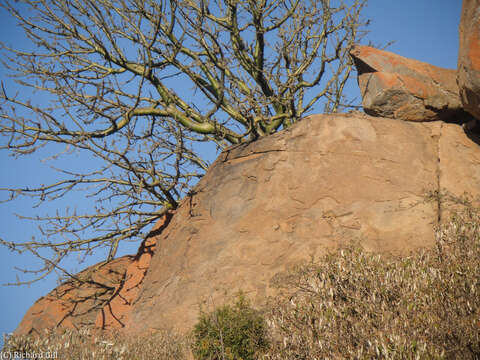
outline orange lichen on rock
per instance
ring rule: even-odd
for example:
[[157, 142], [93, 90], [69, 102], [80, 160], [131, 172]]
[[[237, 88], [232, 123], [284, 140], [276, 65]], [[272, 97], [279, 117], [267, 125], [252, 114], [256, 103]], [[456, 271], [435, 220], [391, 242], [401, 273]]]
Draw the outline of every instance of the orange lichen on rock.
[[461, 100], [465, 109], [478, 120], [480, 120], [480, 27], [480, 0], [463, 0], [462, 13], [459, 29], [459, 44], [458, 67], [457, 80], [459, 88]]
[[107, 302], [103, 308], [98, 312], [95, 323], [95, 327], [105, 330], [119, 329], [125, 326], [125, 322], [128, 316], [131, 307], [138, 295], [142, 284], [149, 267], [151, 259], [154, 253], [158, 234], [167, 226], [173, 213], [168, 212], [164, 215], [155, 225], [151, 232], [141, 245], [134, 259], [127, 268], [124, 281], [118, 285], [111, 300]]
[[37, 300], [33, 306], [28, 310], [15, 332], [16, 335], [38, 333], [44, 329], [74, 328], [93, 327], [97, 313], [112, 296], [117, 286], [122, 283], [128, 266], [133, 260], [134, 256], [124, 256], [103, 265], [95, 265], [83, 271], [59, 286], [43, 297]]
[[355, 46], [351, 53], [358, 71], [358, 81], [360, 88], [365, 112], [374, 116], [379, 116], [411, 121], [433, 121], [440, 120], [460, 122], [467, 122], [470, 118], [463, 109], [456, 81], [456, 70], [445, 69], [415, 60], [406, 58], [393, 53], [366, 46]]
[[101, 263], [90, 267], [76, 275], [50, 292], [50, 293], [36, 301], [34, 305], [28, 310], [15, 332], [16, 335], [39, 333], [44, 329], [78, 329], [83, 328], [116, 329], [122, 327], [132, 304], [137, 297], [155, 249], [157, 237], [169, 222], [173, 213], [169, 212], [161, 218], [141, 245], [135, 256], [123, 256], [105, 264]]

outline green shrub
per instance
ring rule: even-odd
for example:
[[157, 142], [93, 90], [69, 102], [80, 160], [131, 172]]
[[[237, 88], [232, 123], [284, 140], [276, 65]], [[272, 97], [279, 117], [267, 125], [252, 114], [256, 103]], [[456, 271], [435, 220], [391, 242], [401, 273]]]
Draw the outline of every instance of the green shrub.
[[225, 305], [216, 309], [210, 313], [201, 312], [199, 321], [195, 326], [193, 332], [193, 353], [195, 358], [201, 360], [215, 360], [219, 359], [238, 360], [246, 360], [255, 359], [256, 356], [267, 348], [266, 324], [263, 318], [259, 312], [251, 307], [247, 299], [241, 294], [234, 305]]

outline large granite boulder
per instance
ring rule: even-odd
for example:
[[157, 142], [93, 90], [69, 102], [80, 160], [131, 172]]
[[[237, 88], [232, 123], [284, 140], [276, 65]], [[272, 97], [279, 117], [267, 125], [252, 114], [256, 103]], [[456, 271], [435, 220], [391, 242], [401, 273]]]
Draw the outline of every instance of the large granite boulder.
[[443, 197], [434, 196], [427, 201], [427, 194], [435, 194], [442, 190], [459, 196], [466, 192], [478, 197], [480, 193], [480, 147], [465, 134], [461, 126], [440, 121], [424, 123], [399, 121], [356, 113], [339, 115], [316, 115], [303, 120], [286, 130], [253, 143], [233, 147], [222, 153], [190, 196], [184, 200], [169, 224], [157, 239], [157, 248], [139, 295], [132, 307], [125, 328], [130, 333], [173, 327], [185, 332], [196, 322], [200, 306], [220, 305], [241, 289], [258, 304], [273, 293], [269, 280], [277, 273], [297, 263], [321, 256], [330, 249], [351, 240], [357, 240], [366, 250], [404, 254], [412, 250], [433, 245], [435, 228], [447, 215], [449, 208]]
[[458, 72], [457, 79], [462, 103], [465, 109], [476, 118], [480, 120], [480, 0], [463, 0], [462, 12], [459, 30], [459, 39], [460, 37], [458, 64]]
[[357, 240], [366, 250], [404, 254], [412, 250], [433, 245], [435, 228], [443, 219], [447, 219], [450, 207], [442, 196], [427, 197], [442, 190], [458, 196], [466, 192], [476, 196], [480, 195], [480, 140], [466, 135], [460, 126], [441, 122], [418, 123], [371, 117], [360, 113], [338, 115], [316, 115], [303, 120], [286, 130], [253, 143], [235, 146], [222, 153], [189, 197], [184, 199], [175, 214], [165, 214], [141, 245], [137, 255], [122, 257], [108, 264], [94, 266], [76, 275], [82, 282], [72, 279], [37, 301], [27, 313], [17, 329], [16, 334], [34, 333], [46, 328], [98, 328], [107, 330], [123, 328], [130, 334], [170, 328], [186, 332], [196, 322], [200, 307], [218, 305], [243, 289], [258, 305], [274, 292], [269, 281], [274, 275], [297, 263], [321, 256], [327, 251], [351, 240]]
[[365, 112], [371, 115], [418, 122], [442, 120], [450, 122], [465, 123], [472, 119], [463, 109], [456, 80], [456, 71], [438, 67], [419, 61], [403, 57], [393, 53], [376, 49], [372, 47], [356, 45], [351, 51], [351, 55], [355, 63], [358, 74], [358, 82], [361, 92]]
[[356, 46], [351, 53], [357, 67], [365, 112], [376, 117], [359, 113], [309, 116], [288, 129], [253, 143], [231, 147], [222, 153], [190, 195], [184, 199], [175, 214], [166, 213], [142, 244], [136, 256], [127, 256], [88, 268], [37, 301], [29, 310], [16, 330], [17, 334], [38, 333], [41, 329], [72, 328], [123, 329], [131, 333], [145, 333], [158, 329], [189, 330], [196, 321], [201, 307], [219, 305], [242, 290], [259, 305], [275, 292], [269, 283], [273, 276], [291, 266], [325, 254], [328, 250], [352, 240], [358, 241], [366, 250], [402, 254], [434, 244], [436, 226], [448, 218], [450, 211], [457, 206], [440, 194], [480, 196], [480, 137], [472, 132], [467, 136], [459, 124], [470, 124], [472, 118], [463, 108], [480, 120], [480, 0], [464, 0], [460, 28], [460, 43], [458, 77], [454, 70], [444, 69], [366, 46]]

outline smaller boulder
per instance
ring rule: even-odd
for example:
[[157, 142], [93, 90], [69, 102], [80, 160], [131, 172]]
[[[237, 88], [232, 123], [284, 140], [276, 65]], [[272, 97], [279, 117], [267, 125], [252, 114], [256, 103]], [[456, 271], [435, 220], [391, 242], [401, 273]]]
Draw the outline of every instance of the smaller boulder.
[[116, 288], [123, 282], [127, 268], [134, 261], [134, 256], [125, 256], [104, 264], [97, 264], [81, 272], [62, 284], [40, 299], [28, 310], [15, 332], [16, 335], [39, 334], [45, 329], [67, 329], [94, 328], [97, 314], [111, 298], [114, 294]]
[[477, 119], [480, 120], [480, 0], [463, 0], [462, 12], [459, 29], [459, 45], [458, 68], [457, 79], [461, 100], [466, 111], [467, 111]]
[[107, 263], [100, 263], [92, 266], [75, 275], [37, 301], [28, 311], [15, 331], [15, 335], [40, 334], [43, 329], [51, 330], [64, 329], [82, 329], [112, 330], [122, 328], [131, 308], [138, 295], [155, 249], [157, 238], [168, 224], [173, 215], [173, 211], [169, 211], [160, 218], [140, 246], [135, 256], [124, 256], [113, 260]]
[[356, 45], [350, 52], [358, 72], [358, 82], [362, 96], [364, 110], [369, 115], [417, 122], [442, 120], [450, 122], [463, 123], [471, 120], [470, 116], [464, 111], [456, 81], [456, 71], [438, 67], [419, 61], [403, 57], [393, 53], [376, 49], [372, 47]]

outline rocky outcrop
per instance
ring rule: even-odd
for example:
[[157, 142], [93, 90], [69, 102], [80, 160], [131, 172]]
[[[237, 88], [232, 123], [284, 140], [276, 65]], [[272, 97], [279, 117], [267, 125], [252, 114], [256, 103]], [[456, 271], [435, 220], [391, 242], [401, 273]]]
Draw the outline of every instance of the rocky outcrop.
[[173, 213], [169, 212], [162, 216], [142, 243], [136, 255], [122, 257], [105, 264], [100, 263], [90, 267], [55, 289], [47, 295], [39, 299], [27, 312], [15, 333], [19, 335], [23, 334], [38, 333], [43, 329], [84, 328], [107, 330], [120, 329], [124, 326], [133, 302], [137, 297], [155, 249], [157, 237], [168, 224]]
[[97, 314], [109, 300], [123, 281], [126, 269], [133, 260], [133, 256], [124, 256], [103, 265], [98, 264], [88, 268], [55, 289], [47, 295], [39, 299], [35, 303], [27, 312], [15, 332], [19, 335], [24, 334], [41, 333], [42, 329], [81, 328], [94, 328]]
[[376, 49], [371, 47], [358, 45], [352, 49], [351, 54], [356, 66], [358, 74], [358, 83], [361, 91], [365, 113], [370, 115], [410, 121], [434, 121], [438, 120], [461, 123], [468, 122], [472, 118], [464, 111], [456, 81], [456, 71], [438, 67], [422, 62], [400, 56], [393, 53]]
[[480, 0], [463, 0], [462, 13], [459, 29], [460, 44], [459, 45], [458, 70], [457, 79], [462, 103], [465, 109], [477, 119], [480, 120]]
[[449, 206], [439, 197], [426, 198], [442, 189], [458, 196], [466, 192], [476, 196], [480, 195], [480, 139], [466, 136], [461, 126], [438, 121], [425, 123], [405, 122], [357, 113], [339, 115], [316, 115], [303, 120], [286, 130], [252, 143], [235, 146], [223, 152], [191, 194], [184, 199], [174, 215], [169, 213], [160, 220], [141, 246], [136, 256], [123, 257], [108, 264], [89, 268], [72, 279], [37, 301], [27, 313], [16, 333], [21, 334], [36, 332], [45, 328], [98, 328], [108, 330], [122, 328], [130, 334], [174, 327], [181, 331], [188, 331], [196, 320], [201, 306], [213, 306], [229, 300], [241, 289], [259, 305], [274, 291], [270, 286], [270, 279], [276, 274], [297, 263], [321, 256], [329, 250], [351, 240], [358, 241], [366, 250], [404, 254], [414, 249], [431, 246], [434, 241], [435, 226], [448, 216]]
[[460, 196], [466, 191], [475, 196], [480, 195], [480, 146], [465, 135], [460, 125], [441, 122], [415, 123], [375, 117], [357, 113], [345, 115], [321, 115], [308, 117], [286, 130], [253, 143], [236, 146], [222, 153], [190, 196], [184, 200], [168, 226], [158, 237], [157, 248], [138, 298], [133, 306], [126, 325], [128, 332], [140, 332], [171, 327], [184, 332], [194, 324], [201, 306], [218, 305], [242, 289], [258, 304], [271, 294], [270, 279], [278, 272], [297, 263], [321, 256], [326, 251], [350, 240], [356, 240], [365, 248], [372, 251], [403, 253], [433, 245], [435, 228], [449, 209], [440, 196], [427, 201], [425, 196], [443, 189]]
[[44, 328], [96, 328], [107, 330], [122, 328], [130, 334], [164, 329], [189, 330], [196, 321], [201, 307], [219, 305], [242, 290], [258, 305], [275, 292], [269, 283], [274, 275], [298, 263], [320, 256], [352, 239], [371, 251], [405, 254], [415, 249], [433, 246], [436, 226], [446, 219], [453, 207], [441, 194], [480, 196], [480, 137], [473, 132], [466, 134], [459, 124], [472, 124], [472, 118], [463, 107], [479, 119], [480, 33], [479, 0], [464, 0], [460, 30], [461, 41], [458, 73], [368, 47], [356, 46], [351, 53], [357, 67], [365, 112], [376, 117], [358, 113], [310, 116], [283, 131], [255, 142], [231, 147], [222, 153], [193, 191], [181, 203], [175, 214], [166, 213], [142, 244], [136, 256], [125, 256], [104, 265], [97, 265], [80, 273], [37, 301], [29, 310], [16, 331], [17, 334], [35, 333]]

